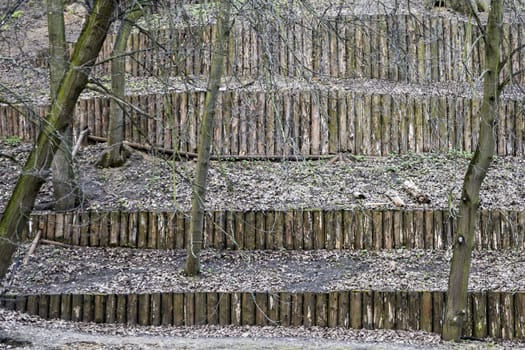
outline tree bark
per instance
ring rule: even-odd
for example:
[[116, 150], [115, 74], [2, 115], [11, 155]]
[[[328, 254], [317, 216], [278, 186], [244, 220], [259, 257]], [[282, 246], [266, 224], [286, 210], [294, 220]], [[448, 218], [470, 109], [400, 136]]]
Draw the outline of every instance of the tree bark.
[[124, 145], [124, 111], [125, 89], [126, 85], [125, 78], [125, 66], [127, 41], [132, 29], [134, 23], [143, 15], [143, 8], [139, 5], [134, 7], [132, 11], [127, 14], [123, 20], [113, 47], [111, 66], [111, 78], [112, 92], [115, 98], [110, 100], [110, 112], [108, 128], [108, 147], [102, 154], [98, 164], [103, 167], [119, 167], [123, 165], [131, 153]]
[[458, 341], [461, 337], [466, 314], [468, 282], [471, 260], [471, 255], [474, 244], [474, 234], [476, 219], [476, 213], [478, 209], [480, 188], [493, 157], [495, 145], [494, 134], [494, 129], [500, 96], [499, 72], [501, 60], [500, 53], [501, 29], [503, 9], [502, 0], [493, 0], [486, 29], [485, 42], [485, 56], [484, 91], [482, 104], [479, 112], [480, 116], [480, 130], [477, 148], [465, 174], [458, 216], [458, 227], [454, 237], [453, 256], [451, 262], [447, 296], [446, 311], [442, 334], [442, 339]]
[[204, 110], [200, 132], [200, 138], [198, 148], [198, 153], [195, 176], [192, 188], [192, 203], [190, 227], [190, 237], [187, 247], [187, 255], [185, 272], [189, 276], [197, 276], [201, 271], [199, 254], [202, 248], [203, 242], [204, 203], [207, 185], [207, 178], [209, 167], [215, 115], [219, 89], [224, 69], [224, 58], [227, 52], [227, 46], [230, 30], [230, 1], [219, 2], [220, 10], [218, 28], [216, 43], [213, 53]]
[[[55, 201], [55, 210], [63, 211], [73, 209], [79, 203], [80, 191], [73, 167], [73, 162], [71, 154], [72, 144], [72, 128], [68, 127], [61, 135], [61, 143], [54, 157], [52, 165], [52, 178]], [[49, 60], [50, 72], [50, 86], [51, 102], [55, 100], [57, 91], [61, 80], [67, 68], [67, 59], [68, 55], [65, 35], [64, 12], [64, 0], [46, 0], [47, 4], [48, 33], [49, 39], [49, 48], [50, 56]]]
[[11, 258], [21, 234], [26, 225], [40, 187], [46, 178], [54, 155], [61, 141], [60, 136], [71, 125], [71, 118], [78, 98], [87, 83], [89, 72], [95, 61], [101, 48], [112, 20], [112, 15], [115, 8], [116, 2], [112, 0], [97, 0], [86, 22], [75, 47], [70, 64], [58, 88], [56, 98], [53, 102], [48, 117], [42, 123], [37, 140], [24, 166], [0, 221], [0, 278], [4, 276], [9, 266]]

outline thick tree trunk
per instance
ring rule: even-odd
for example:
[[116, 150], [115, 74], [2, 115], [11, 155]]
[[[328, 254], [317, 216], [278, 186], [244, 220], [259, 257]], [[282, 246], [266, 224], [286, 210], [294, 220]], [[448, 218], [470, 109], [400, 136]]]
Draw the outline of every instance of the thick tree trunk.
[[462, 334], [466, 314], [468, 282], [472, 251], [474, 244], [474, 234], [476, 219], [476, 213], [478, 209], [480, 188], [493, 157], [495, 144], [494, 137], [494, 125], [497, 113], [500, 95], [499, 71], [501, 59], [500, 54], [501, 30], [503, 8], [502, 0], [493, 0], [491, 6], [485, 39], [485, 55], [486, 63], [484, 75], [484, 94], [482, 104], [479, 112], [480, 116], [480, 130], [477, 148], [466, 172], [460, 202], [457, 232], [454, 236], [453, 256], [451, 261], [445, 317], [442, 334], [444, 340], [459, 340]]
[[[73, 167], [73, 162], [71, 154], [72, 144], [72, 128], [68, 127], [61, 135], [61, 143], [55, 155], [52, 165], [52, 178], [55, 200], [55, 209], [60, 211], [73, 209], [78, 204], [80, 195], [79, 187], [75, 175]], [[49, 61], [50, 67], [50, 89], [52, 102], [55, 100], [57, 91], [67, 67], [67, 48], [65, 35], [64, 12], [64, 0], [46, 0], [47, 7], [48, 30], [50, 57]]]
[[198, 153], [195, 177], [193, 184], [191, 217], [190, 226], [190, 237], [187, 247], [187, 254], [186, 267], [185, 271], [188, 276], [197, 276], [200, 272], [200, 263], [199, 254], [202, 248], [203, 240], [204, 203], [207, 185], [207, 178], [209, 167], [215, 115], [219, 89], [224, 69], [224, 58], [226, 54], [228, 41], [230, 30], [230, 1], [224, 1], [219, 4], [220, 8], [219, 21], [216, 44], [214, 48], [210, 70], [210, 74], [205, 102], [205, 106], [200, 133], [200, 138], [198, 148]]
[[73, 112], [78, 98], [87, 83], [89, 72], [97, 57], [109, 28], [116, 2], [112, 0], [97, 0], [74, 49], [70, 64], [59, 86], [56, 98], [53, 102], [47, 119], [42, 123], [37, 140], [22, 170], [9, 201], [0, 221], [0, 278], [4, 276], [8, 268], [18, 240], [26, 224], [33, 207], [35, 199], [42, 184], [46, 178], [54, 155], [61, 141], [60, 136], [70, 125]]
[[132, 29], [134, 23], [143, 15], [143, 11], [140, 6], [136, 6], [122, 21], [114, 46], [112, 54], [111, 69], [111, 77], [112, 93], [115, 98], [110, 101], [110, 112], [108, 128], [108, 147], [102, 154], [98, 164], [103, 167], [121, 167], [129, 157], [130, 153], [124, 145], [124, 109], [125, 89], [126, 85], [125, 78], [125, 66], [127, 41]]

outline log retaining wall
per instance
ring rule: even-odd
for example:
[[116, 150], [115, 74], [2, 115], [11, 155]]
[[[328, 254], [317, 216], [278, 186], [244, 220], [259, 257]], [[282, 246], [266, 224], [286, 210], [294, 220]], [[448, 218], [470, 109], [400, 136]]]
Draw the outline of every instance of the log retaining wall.
[[[410, 248], [429, 249], [446, 249], [451, 245], [456, 226], [456, 219], [446, 210], [291, 210], [287, 211], [218, 211], [206, 213], [204, 227], [204, 246], [220, 249], [269, 249], [273, 250], [288, 249], [365, 249], [369, 250]], [[42, 230], [42, 238], [83, 246], [114, 246], [159, 249], [185, 249], [189, 230], [189, 213], [179, 212], [127, 211], [87, 211], [83, 212], [53, 213], [31, 216], [29, 236], [33, 236], [37, 230]], [[525, 249], [525, 212], [508, 210], [480, 210], [476, 231], [476, 249]]]
[[[124, 323], [132, 325], [177, 326], [210, 325], [252, 325], [265, 326], [272, 325], [313, 327], [339, 327], [359, 329], [378, 329], [421, 330], [437, 333], [441, 332], [446, 293], [441, 291], [388, 291], [355, 290], [351, 291], [316, 292], [207, 292], [128, 294], [71, 294], [2, 296], [0, 306], [50, 319], [103, 323]], [[482, 338], [490, 337], [508, 339], [525, 337], [525, 292], [491, 292], [469, 292], [464, 335]]]
[[[213, 137], [213, 153], [217, 155], [261, 155], [265, 156], [286, 155], [314, 155], [344, 152], [367, 155], [382, 155], [428, 152], [473, 151], [477, 143], [479, 120], [477, 115], [481, 99], [452, 96], [371, 94], [340, 89], [308, 90], [287, 90], [272, 93], [250, 90], [243, 91], [229, 90], [220, 93]], [[204, 106], [205, 91], [187, 91], [163, 94], [137, 95], [127, 96], [126, 100], [135, 107], [129, 108], [125, 121], [125, 139], [131, 142], [151, 145], [183, 152], [196, 152], [200, 120]], [[521, 156], [525, 154], [525, 119], [521, 101], [513, 99], [503, 99], [500, 105], [495, 130], [497, 155]], [[25, 140], [35, 140], [36, 125], [47, 112], [47, 106], [37, 106], [36, 111], [7, 105], [0, 105], [0, 137], [18, 136]], [[77, 129], [89, 128], [94, 136], [107, 137], [110, 99], [102, 97], [79, 99], [75, 114], [75, 125]]]
[[[474, 81], [480, 78], [484, 62], [483, 41], [478, 39], [481, 34], [475, 22], [451, 16], [402, 14], [382, 15], [340, 16], [336, 19], [318, 19], [287, 20], [286, 28], [281, 31], [238, 19], [235, 23], [225, 63], [225, 75], [257, 76], [264, 75], [270, 61], [272, 66], [272, 73], [287, 76], [302, 76], [312, 71], [314, 75], [344, 78], [358, 78], [385, 79], [418, 83], [426, 83], [452, 81]], [[152, 34], [132, 33], [128, 41], [127, 72], [136, 76], [191, 75], [208, 73], [211, 60], [211, 48], [216, 28], [215, 24], [205, 24], [199, 25], [187, 25], [175, 30], [155, 30]], [[523, 23], [505, 23], [503, 27], [503, 55], [520, 46], [525, 30]], [[111, 70], [109, 60], [116, 35], [110, 35], [103, 46], [95, 72], [101, 74], [108, 74]], [[514, 56], [504, 75], [511, 66], [514, 73], [525, 68], [524, 56], [519, 54]], [[39, 66], [47, 63], [44, 55], [36, 59]], [[525, 82], [523, 75], [518, 79], [521, 83]]]

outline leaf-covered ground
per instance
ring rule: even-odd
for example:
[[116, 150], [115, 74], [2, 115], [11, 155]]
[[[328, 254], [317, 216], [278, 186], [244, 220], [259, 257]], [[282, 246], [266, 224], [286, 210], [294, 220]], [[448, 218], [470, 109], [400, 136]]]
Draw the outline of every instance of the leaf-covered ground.
[[[456, 206], [468, 160], [469, 153], [452, 153], [447, 155], [431, 154], [414, 154], [385, 157], [366, 157], [334, 162], [329, 160], [274, 162], [260, 161], [212, 162], [205, 208], [212, 210], [226, 209], [239, 210], [317, 208], [329, 209], [356, 208], [393, 208], [392, 195], [397, 194], [405, 203], [407, 208], [452, 208]], [[104, 148], [104, 143], [83, 148], [75, 161], [80, 184], [85, 196], [81, 208], [136, 210], [142, 209], [185, 210], [190, 209], [191, 189], [195, 162], [174, 162], [167, 159], [136, 151], [122, 168], [102, 169], [95, 164]], [[525, 160], [515, 157], [498, 157], [491, 166], [481, 191], [481, 208], [502, 208], [520, 210], [525, 209]], [[5, 141], [0, 144], [2, 153], [11, 157], [0, 156], [0, 213], [5, 206], [31, 146], [27, 144], [10, 145]], [[431, 198], [429, 204], [420, 204], [403, 189], [404, 180], [410, 180]], [[50, 180], [44, 186], [37, 201], [37, 209], [52, 201]], [[361, 193], [363, 198], [356, 198], [355, 192]]]

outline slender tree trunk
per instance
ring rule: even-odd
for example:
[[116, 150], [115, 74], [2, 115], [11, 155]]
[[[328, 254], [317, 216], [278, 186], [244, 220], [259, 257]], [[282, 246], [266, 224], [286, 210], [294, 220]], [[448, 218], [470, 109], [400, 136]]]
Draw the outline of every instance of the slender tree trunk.
[[462, 334], [466, 314], [468, 282], [472, 251], [474, 244], [474, 234], [476, 219], [476, 213], [478, 209], [480, 188], [493, 157], [495, 144], [494, 137], [494, 125], [497, 113], [500, 95], [499, 69], [501, 60], [500, 53], [501, 30], [503, 7], [502, 0], [493, 0], [491, 6], [485, 37], [485, 55], [484, 92], [482, 104], [479, 112], [480, 116], [480, 130], [477, 148], [466, 172], [460, 202], [457, 232], [454, 236], [453, 256], [451, 261], [445, 317], [442, 335], [442, 339], [458, 341]]
[[143, 14], [142, 7], [139, 5], [134, 7], [132, 11], [128, 13], [122, 21], [114, 46], [112, 54], [111, 69], [111, 80], [112, 92], [115, 98], [110, 101], [110, 112], [108, 130], [108, 147], [102, 154], [98, 164], [103, 167], [119, 167], [123, 165], [129, 156], [130, 152], [126, 148], [123, 143], [124, 139], [124, 109], [125, 89], [126, 85], [125, 78], [125, 66], [127, 41], [132, 29], [133, 25]]
[[17, 243], [31, 213], [35, 199], [42, 184], [49, 173], [49, 169], [54, 155], [61, 141], [61, 134], [71, 125], [71, 118], [78, 98], [87, 83], [89, 72], [97, 57], [111, 23], [116, 1], [112, 0], [97, 0], [75, 46], [70, 64], [61, 82], [47, 119], [43, 121], [35, 144], [23, 168], [4, 212], [0, 220], [0, 278], [4, 276], [8, 268]]
[[[61, 135], [61, 142], [54, 157], [52, 165], [52, 178], [55, 201], [55, 209], [60, 211], [73, 209], [78, 204], [80, 195], [79, 188], [73, 167], [73, 162], [71, 154], [72, 146], [72, 127], [68, 127]], [[64, 12], [64, 0], [46, 0], [47, 4], [48, 33], [49, 37], [50, 59], [50, 84], [51, 102], [55, 100], [57, 91], [67, 67], [67, 58], [68, 56], [65, 35]]]
[[211, 148], [216, 107], [220, 85], [224, 69], [224, 60], [227, 50], [227, 44], [230, 32], [230, 10], [231, 8], [230, 1], [224, 1], [219, 3], [220, 8], [217, 38], [212, 57], [208, 87], [205, 102], [205, 107], [201, 126], [195, 177], [193, 184], [191, 217], [190, 226], [190, 237], [187, 247], [187, 254], [186, 267], [185, 271], [188, 276], [197, 276], [200, 272], [200, 263], [199, 254], [202, 248], [203, 242], [204, 203], [207, 185], [207, 178], [209, 167]]

